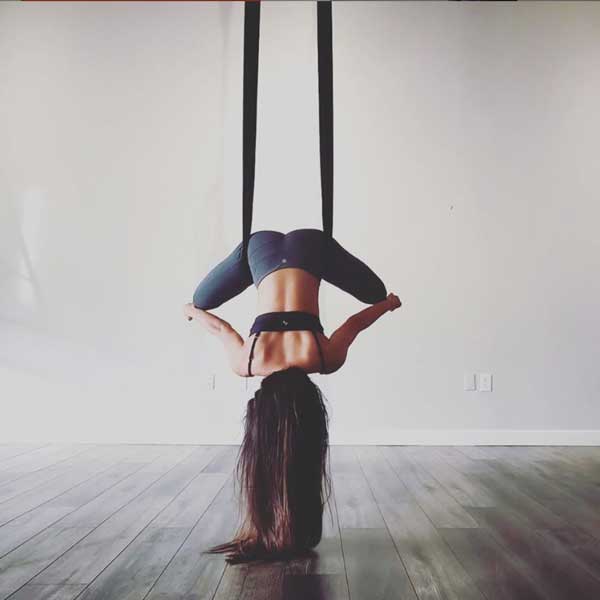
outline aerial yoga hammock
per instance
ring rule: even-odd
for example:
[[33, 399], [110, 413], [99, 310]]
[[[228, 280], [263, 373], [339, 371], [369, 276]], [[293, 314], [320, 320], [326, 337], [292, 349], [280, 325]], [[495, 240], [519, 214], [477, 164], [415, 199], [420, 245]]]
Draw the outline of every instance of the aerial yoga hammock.
[[[319, 123], [321, 186], [323, 229], [298, 229], [285, 233], [269, 230], [251, 232], [255, 173], [258, 68], [259, 56], [260, 1], [245, 1], [244, 30], [243, 131], [243, 213], [242, 240], [227, 257], [207, 274], [197, 287], [193, 296], [193, 304], [186, 305], [185, 313], [188, 318], [203, 321], [210, 331], [219, 335], [225, 344], [234, 371], [243, 376], [252, 376], [252, 361], [256, 343], [261, 332], [309, 331], [314, 338], [319, 360], [319, 373], [336, 371], [345, 360], [348, 347], [359, 333], [383, 314], [401, 305], [394, 294], [387, 295], [384, 283], [366, 264], [342, 247], [333, 237], [333, 70], [332, 45], [332, 2], [319, 0], [317, 4]], [[257, 288], [270, 275], [283, 269], [300, 269], [319, 280], [325, 280], [363, 302], [374, 306], [360, 312], [345, 323], [328, 340], [324, 335], [318, 312], [307, 310], [270, 310], [257, 316], [250, 331], [251, 346], [246, 350], [246, 344], [230, 325], [207, 311], [218, 307], [254, 284]], [[279, 366], [297, 363], [287, 348], [287, 359], [279, 361]], [[277, 370], [277, 364], [262, 366], [263, 375]], [[307, 372], [314, 372], [318, 368], [304, 363]]]

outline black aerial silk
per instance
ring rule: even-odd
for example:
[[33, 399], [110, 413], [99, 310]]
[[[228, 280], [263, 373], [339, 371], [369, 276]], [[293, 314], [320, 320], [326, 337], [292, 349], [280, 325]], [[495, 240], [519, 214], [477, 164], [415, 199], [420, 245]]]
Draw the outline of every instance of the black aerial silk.
[[[251, 234], [255, 175], [257, 100], [261, 1], [257, 0], [246, 0], [245, 5], [244, 26], [243, 99], [243, 257], [247, 257], [248, 244]], [[317, 0], [317, 7], [319, 123], [321, 184], [323, 230], [326, 240], [326, 250], [332, 237], [333, 225], [333, 64], [332, 41], [332, 0]]]

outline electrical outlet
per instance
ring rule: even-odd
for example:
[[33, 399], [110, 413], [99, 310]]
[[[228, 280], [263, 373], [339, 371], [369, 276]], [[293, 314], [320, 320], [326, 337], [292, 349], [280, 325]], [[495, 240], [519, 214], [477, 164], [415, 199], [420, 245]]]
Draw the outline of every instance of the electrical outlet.
[[478, 390], [484, 392], [492, 392], [492, 374], [488, 373], [480, 373], [478, 377]]
[[207, 382], [207, 388], [212, 391], [215, 390], [216, 386], [216, 374], [212, 373], [208, 375]]
[[467, 391], [474, 391], [477, 389], [476, 384], [476, 377], [474, 373], [467, 373], [465, 374], [464, 375], [464, 390]]

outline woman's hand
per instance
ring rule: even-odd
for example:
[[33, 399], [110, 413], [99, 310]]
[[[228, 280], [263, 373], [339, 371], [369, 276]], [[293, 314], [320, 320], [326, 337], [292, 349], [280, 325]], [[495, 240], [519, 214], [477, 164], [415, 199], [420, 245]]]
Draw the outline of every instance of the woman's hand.
[[388, 310], [392, 311], [400, 307], [402, 304], [398, 297], [394, 294], [393, 293], [389, 293], [386, 299], [386, 301], [388, 304]]
[[189, 321], [193, 320], [193, 319], [198, 317], [198, 315], [201, 311], [197, 308], [191, 303], [188, 303], [184, 305], [183, 310], [184, 315], [187, 319]]
[[244, 353], [244, 342], [238, 332], [227, 322], [213, 314], [205, 310], [195, 307], [193, 303], [186, 303], [183, 308], [183, 312], [188, 321], [197, 320], [211, 334], [219, 338], [225, 346], [231, 366], [236, 373], [244, 376], [246, 372], [244, 368], [246, 357]]

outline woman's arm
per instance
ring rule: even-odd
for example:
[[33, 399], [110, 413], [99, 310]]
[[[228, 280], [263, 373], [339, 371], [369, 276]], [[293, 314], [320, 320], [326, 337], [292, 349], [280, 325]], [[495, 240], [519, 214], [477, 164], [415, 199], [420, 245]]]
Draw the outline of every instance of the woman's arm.
[[244, 342], [242, 338], [239, 334], [229, 323], [213, 314], [201, 309], [195, 307], [192, 303], [184, 305], [184, 313], [188, 321], [195, 320], [199, 321], [205, 328], [210, 333], [220, 339], [224, 346], [232, 369], [239, 375], [246, 375], [242, 368], [242, 353]]
[[387, 298], [353, 315], [344, 322], [331, 336], [329, 342], [329, 356], [328, 363], [331, 367], [330, 371], [334, 371], [340, 368], [346, 360], [348, 349], [360, 332], [364, 330], [370, 326], [384, 314], [389, 311], [392, 311], [401, 306], [401, 302], [396, 295], [390, 293]]

